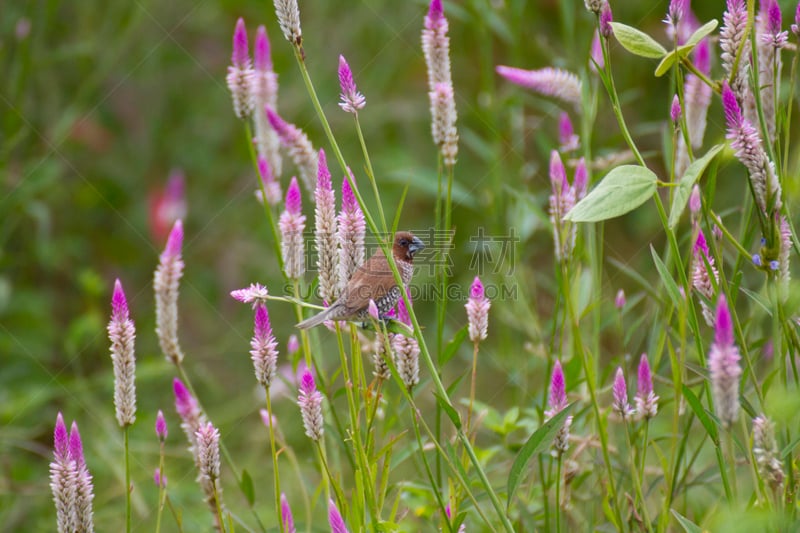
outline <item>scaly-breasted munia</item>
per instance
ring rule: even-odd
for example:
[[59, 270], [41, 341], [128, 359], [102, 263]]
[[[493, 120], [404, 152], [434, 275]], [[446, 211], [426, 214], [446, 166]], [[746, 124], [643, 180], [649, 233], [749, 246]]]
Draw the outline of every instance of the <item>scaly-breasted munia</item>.
[[[401, 296], [401, 288], [397, 284], [387, 260], [382, 250], [378, 250], [361, 266], [356, 271], [348, 282], [338, 300], [325, 310], [297, 324], [298, 329], [305, 329], [319, 325], [328, 320], [339, 321], [368, 321], [368, 309], [370, 300], [374, 301], [382, 318], [393, 309]], [[413, 273], [413, 259], [415, 254], [425, 246], [422, 241], [411, 233], [402, 231], [395, 234], [392, 252], [404, 285], [410, 283]]]

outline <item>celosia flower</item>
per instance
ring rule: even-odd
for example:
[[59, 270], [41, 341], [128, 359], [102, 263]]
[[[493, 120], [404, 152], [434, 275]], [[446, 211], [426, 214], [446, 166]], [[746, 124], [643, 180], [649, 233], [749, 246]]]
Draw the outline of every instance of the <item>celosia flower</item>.
[[[254, 49], [254, 58], [253, 69], [250, 81], [250, 94], [254, 111], [253, 118], [255, 129], [255, 143], [259, 159], [259, 169], [265, 181], [265, 189], [267, 184], [266, 173], [260, 168], [260, 161], [262, 157], [268, 165], [272, 182], [277, 184], [274, 178], [280, 176], [282, 172], [282, 157], [279, 150], [280, 144], [277, 134], [268, 122], [264, 108], [277, 109], [278, 77], [274, 71], [270, 53], [270, 44], [264, 25], [258, 27]], [[267, 199], [271, 206], [275, 204], [269, 200], [272, 191], [267, 190]], [[276, 196], [280, 197], [280, 186], [277, 185], [278, 192]]]
[[751, 45], [750, 41], [745, 39], [748, 17], [747, 8], [744, 0], [727, 0], [727, 8], [723, 16], [723, 25], [720, 31], [720, 47], [722, 51], [721, 56], [722, 65], [727, 79], [731, 79], [732, 72], [740, 45], [744, 40], [737, 71], [733, 77], [732, 89], [739, 102], [744, 102], [749, 95], [747, 71], [750, 63]]
[[[713, 313], [706, 301], [713, 301], [715, 295], [714, 290], [714, 286], [718, 280], [718, 273], [715, 267], [714, 258], [709, 252], [708, 246], [702, 230], [698, 229], [698, 234], [693, 248], [692, 275], [692, 285], [694, 289], [706, 299], [700, 299], [701, 310], [708, 326], [713, 326], [714, 318]], [[712, 274], [715, 282], [712, 284], [711, 278]], [[706, 266], [710, 267], [710, 272]]]
[[166, 421], [162, 411], [160, 409], [157, 414], [155, 425], [155, 431], [158, 438], [161, 443], [165, 442], [168, 434], [168, 430]]
[[253, 110], [250, 94], [250, 78], [253, 73], [248, 50], [248, 40], [244, 20], [239, 18], [236, 25], [233, 37], [232, 65], [228, 67], [228, 73], [226, 79], [227, 84], [232, 96], [234, 109], [236, 116], [243, 119], [249, 116]]
[[564, 216], [570, 211], [575, 204], [576, 193], [575, 188], [570, 186], [566, 176], [565, 168], [557, 151], [552, 150], [549, 169], [552, 192], [549, 199], [550, 203], [550, 220], [553, 227], [554, 249], [554, 255], [560, 261], [569, 258], [574, 246], [576, 231], [576, 226], [564, 220]]
[[450, 166], [455, 165], [458, 149], [458, 134], [456, 126], [457, 116], [452, 85], [442, 82], [436, 84], [430, 94], [432, 120], [431, 124], [433, 140], [440, 149], [445, 165]]
[[593, 37], [590, 50], [590, 57], [589, 66], [593, 72], [597, 72], [598, 70], [603, 70], [605, 65], [602, 47], [598, 31], [595, 31], [594, 37]]
[[422, 47], [426, 63], [428, 75], [429, 90], [432, 91], [437, 83], [444, 83], [452, 85], [449, 51], [448, 22], [444, 15], [441, 0], [431, 0], [429, 9], [424, 21], [424, 28], [422, 32]]
[[76, 502], [77, 480], [78, 476], [76, 462], [71, 459], [69, 449], [69, 437], [60, 411], [57, 416], [54, 434], [54, 461], [50, 463], [50, 486], [52, 491], [56, 509], [57, 529], [59, 533], [69, 533], [76, 531], [77, 525]]
[[477, 275], [474, 279], [470, 289], [470, 295], [465, 306], [468, 319], [470, 341], [476, 343], [487, 338], [488, 324], [488, 315], [491, 304], [490, 300], [486, 297], [483, 285]]
[[734, 342], [732, 319], [724, 294], [721, 294], [718, 302], [715, 321], [715, 338], [708, 355], [708, 364], [716, 413], [724, 428], [728, 428], [737, 420], [739, 407], [739, 381], [742, 371], [739, 363], [740, 359], [739, 351]]
[[289, 279], [300, 279], [305, 271], [305, 259], [303, 233], [305, 226], [305, 217], [302, 213], [301, 195], [297, 180], [293, 177], [287, 190], [284, 211], [279, 218], [279, 226], [281, 234], [281, 247], [284, 272]]
[[654, 393], [652, 376], [648, 360], [646, 354], [642, 354], [638, 368], [637, 383], [637, 392], [634, 399], [638, 417], [646, 419], [654, 418], [657, 413], [659, 397]]
[[577, 150], [580, 146], [580, 139], [574, 132], [573, 126], [568, 113], [562, 112], [559, 117], [559, 138], [560, 150], [566, 152]]
[[760, 4], [760, 11], [756, 19], [756, 28], [759, 74], [759, 84], [761, 88], [761, 104], [769, 142], [773, 142], [775, 137], [776, 116], [775, 101], [776, 90], [775, 79], [779, 82], [782, 66], [780, 51], [788, 44], [788, 31], [781, 31], [781, 10], [776, 0], [762, 0]]
[[320, 149], [318, 159], [318, 170], [317, 185], [315, 189], [315, 244], [317, 251], [317, 267], [319, 279], [319, 292], [322, 300], [335, 301], [338, 296], [339, 265], [339, 245], [337, 233], [337, 224], [334, 192], [332, 188], [331, 177], [327, 164], [324, 150]]
[[[567, 401], [565, 379], [560, 361], [556, 360], [551, 376], [548, 409], [545, 413], [545, 419], [548, 420], [564, 409], [567, 405]], [[569, 444], [569, 433], [572, 420], [572, 416], [568, 416], [554, 438], [552, 446], [552, 453], [557, 458], [567, 451]]]
[[254, 308], [260, 304], [266, 304], [269, 293], [266, 287], [258, 283], [255, 283], [246, 288], [238, 289], [230, 292], [230, 296], [234, 298], [234, 299], [243, 303], [253, 303]]
[[291, 334], [287, 342], [287, 352], [289, 356], [292, 356], [299, 351], [300, 345], [298, 337], [294, 334]]
[[537, 70], [526, 70], [501, 65], [496, 67], [497, 73], [513, 83], [547, 96], [553, 97], [580, 107], [581, 103], [581, 83], [576, 75], [561, 69], [549, 67]]
[[267, 107], [266, 112], [269, 123], [276, 132], [281, 143], [287, 150], [291, 158], [300, 171], [300, 176], [305, 188], [309, 191], [313, 191], [315, 179], [318, 167], [317, 155], [307, 135], [300, 129], [294, 125], [286, 122], [271, 108]]
[[268, 206], [275, 206], [281, 201], [282, 193], [280, 183], [276, 180], [268, 162], [264, 157], [258, 155], [257, 163], [258, 171], [264, 187], [263, 192], [265, 198], [262, 197], [262, 192], [259, 188], [256, 192], [257, 197], [262, 203], [265, 199]]
[[111, 344], [110, 348], [114, 371], [114, 396], [115, 412], [118, 423], [122, 428], [131, 425], [135, 422], [136, 404], [135, 377], [135, 354], [134, 350], [135, 330], [133, 321], [129, 317], [128, 305], [119, 278], [115, 282], [111, 305], [112, 309], [111, 318], [107, 328]]
[[576, 200], [581, 200], [586, 196], [588, 183], [588, 173], [585, 158], [581, 156], [576, 165], [573, 181], [573, 186], [575, 193]]
[[692, 189], [688, 203], [691, 216], [695, 224], [699, 216], [700, 211], [702, 207], [702, 201], [699, 187], [696, 183]]
[[75, 462], [76, 473], [75, 482], [75, 496], [73, 504], [74, 511], [76, 518], [76, 527], [75, 531], [91, 533], [94, 531], [93, 519], [92, 502], [94, 497], [93, 492], [92, 477], [89, 472], [85, 462], [82, 445], [77, 423], [73, 421], [70, 431], [69, 438], [69, 454], [70, 460]]
[[219, 431], [209, 421], [198, 429], [195, 434], [198, 449], [197, 453], [198, 459], [198, 464], [201, 476], [212, 483], [219, 479], [220, 471], [219, 440]]
[[316, 388], [312, 372], [307, 368], [301, 376], [298, 400], [306, 435], [314, 441], [317, 442], [322, 438], [324, 430], [324, 424], [322, 412], [322, 395]]
[[[391, 376], [390, 369], [385, 357], [386, 352], [386, 345], [384, 335], [382, 332], [378, 332], [375, 337], [372, 350], [373, 374], [377, 380], [388, 380]], [[388, 341], [391, 350], [393, 334], [388, 332]]]
[[[345, 177], [342, 186], [342, 209], [338, 216], [339, 264], [339, 278], [338, 293], [342, 291], [356, 270], [363, 264], [365, 257], [365, 242], [366, 227], [364, 215], [357, 201], [349, 180]], [[355, 183], [354, 179], [348, 169], [351, 178]]]
[[585, 5], [586, 9], [594, 13], [599, 13], [603, 7], [603, 6], [607, 4], [607, 0], [584, 0]]
[[779, 266], [779, 278], [786, 289], [790, 280], [790, 256], [792, 248], [792, 237], [791, 228], [785, 216], [781, 216], [779, 224], [780, 238], [780, 249], [778, 258]]
[[160, 255], [159, 264], [154, 275], [154, 287], [156, 306], [156, 331], [161, 349], [167, 359], [176, 365], [181, 363], [184, 357], [179, 344], [177, 332], [178, 316], [178, 310], [177, 305], [179, 282], [182, 276], [184, 264], [181, 257], [181, 249], [184, 236], [182, 222], [179, 218], [175, 223], [169, 235], [164, 252]]
[[670, 108], [670, 118], [673, 124], [673, 125], [677, 126], [679, 122], [681, 115], [682, 111], [679, 98], [677, 94], [675, 94], [672, 101]]
[[[391, 339], [391, 343], [394, 361], [395, 366], [405, 386], [410, 390], [419, 383], [419, 360], [420, 348], [416, 337], [409, 337], [403, 334], [394, 334]], [[397, 319], [401, 322], [410, 326], [411, 322], [408, 310], [405, 305], [405, 301], [401, 297], [397, 304]], [[407, 294], [410, 303], [410, 296], [407, 292]]]
[[612, 389], [613, 397], [613, 402], [612, 407], [616, 414], [624, 420], [629, 419], [634, 412], [628, 401], [627, 387], [622, 368], [618, 366], [615, 377]]
[[613, 29], [610, 23], [613, 21], [613, 17], [610, 5], [607, 1], [604, 1], [600, 12], [599, 19], [599, 31], [601, 35], [607, 39], [613, 35]]
[[775, 437], [775, 430], [774, 423], [763, 414], [753, 420], [753, 452], [760, 476], [774, 491], [781, 491], [783, 486], [784, 478], [783, 466], [780, 457], [779, 451]]
[[727, 125], [727, 139], [732, 140], [731, 145], [735, 152], [736, 156], [748, 170], [757, 202], [762, 211], [771, 213], [780, 208], [781, 204], [781, 189], [776, 177], [773, 163], [769, 160], [762, 144], [761, 138], [756, 128], [743, 116], [735, 96], [728, 84], [724, 81], [722, 91], [722, 96]]
[[617, 293], [615, 297], [615, 306], [618, 310], [622, 310], [626, 304], [626, 296], [624, 291], [621, 287]]
[[260, 304], [256, 306], [254, 321], [254, 333], [251, 343], [251, 350], [250, 352], [254, 367], [256, 378], [259, 383], [266, 388], [269, 388], [276, 374], [278, 354], [277, 347], [277, 342], [272, 332], [270, 321], [266, 305]]
[[198, 429], [206, 423], [206, 419], [199, 406], [196, 399], [192, 395], [183, 383], [177, 377], [173, 381], [173, 388], [175, 399], [175, 405], [176, 411], [181, 419], [181, 427], [186, 435], [191, 447], [190, 450], [194, 456], [196, 455], [195, 448], [195, 434]]
[[354, 81], [352, 72], [344, 56], [340, 55], [339, 60], [338, 74], [341, 92], [340, 97], [342, 101], [338, 104], [344, 111], [355, 114], [365, 106], [366, 100], [364, 96], [358, 91]]
[[300, 24], [299, 12], [297, 0], [273, 0], [277, 16], [281, 30], [288, 41], [294, 45], [300, 46], [302, 42], [302, 34]]
[[673, 28], [677, 28], [678, 24], [685, 14], [687, 6], [687, 0], [670, 0], [667, 17], [664, 22], [671, 25]]
[[800, 1], [796, 8], [794, 22], [791, 26], [791, 30], [796, 36], [800, 36]]
[[336, 506], [334, 501], [330, 498], [328, 505], [328, 518], [331, 529], [331, 533], [349, 533], [347, 529], [343, 519]]
[[281, 520], [285, 533], [296, 533], [296, 529], [294, 523], [292, 513], [286, 495], [282, 493], [280, 498]]
[[368, 314], [372, 320], [378, 321], [381, 317], [376, 304], [374, 300], [370, 298], [368, 305]]

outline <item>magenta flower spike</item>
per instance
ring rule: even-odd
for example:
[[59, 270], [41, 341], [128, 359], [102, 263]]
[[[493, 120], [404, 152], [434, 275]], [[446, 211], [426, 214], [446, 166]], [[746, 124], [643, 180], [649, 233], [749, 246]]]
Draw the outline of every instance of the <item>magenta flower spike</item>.
[[338, 105], [346, 112], [355, 114], [365, 106], [366, 100], [364, 96], [357, 90], [350, 67], [343, 55], [339, 55], [339, 61], [338, 74], [341, 91], [341, 101]]
[[156, 306], [156, 331], [161, 349], [167, 360], [177, 365], [182, 362], [184, 356], [179, 344], [177, 331], [178, 323], [178, 309], [177, 305], [179, 282], [183, 274], [184, 264], [181, 255], [181, 251], [184, 235], [182, 221], [178, 218], [169, 234], [165, 248], [159, 259], [159, 264], [154, 275], [154, 287]]
[[580, 146], [580, 142], [579, 137], [575, 134], [573, 126], [568, 113], [562, 112], [559, 117], [559, 138], [560, 150], [567, 152], [577, 150]]
[[227, 84], [232, 96], [234, 109], [236, 116], [243, 119], [249, 116], [253, 110], [250, 89], [250, 79], [252, 75], [252, 69], [248, 49], [248, 40], [244, 20], [239, 17], [234, 31], [233, 40], [232, 65], [228, 67], [228, 73], [226, 79]]
[[271, 48], [265, 26], [260, 25], [257, 30], [254, 48], [254, 57], [253, 66], [256, 71], [269, 71], [273, 70], [273, 65], [271, 57]]
[[576, 200], [580, 200], [585, 197], [587, 192], [588, 180], [588, 173], [585, 158], [581, 156], [576, 165], [573, 181], [573, 185], [575, 192]]
[[690, 195], [689, 202], [689, 208], [693, 219], [697, 218], [702, 207], [701, 193], [698, 185], [695, 184]]
[[739, 381], [742, 371], [739, 363], [740, 357], [738, 349], [734, 343], [733, 327], [729, 308], [724, 294], [720, 294], [715, 316], [715, 338], [708, 355], [708, 365], [711, 379], [712, 389], [716, 414], [725, 428], [729, 428], [738, 418], [739, 406]]
[[723, 106], [725, 113], [727, 125], [727, 139], [731, 140], [731, 146], [734, 150], [737, 158], [741, 161], [748, 170], [757, 202], [762, 211], [766, 213], [768, 209], [772, 212], [780, 208], [781, 204], [781, 190], [775, 174], [774, 166], [764, 150], [759, 132], [743, 115], [734, 93], [727, 82], [723, 82], [722, 93]]
[[317, 251], [317, 269], [319, 277], [319, 290], [321, 298], [328, 301], [335, 301], [338, 296], [339, 266], [339, 247], [335, 201], [335, 195], [332, 188], [331, 175], [328, 168], [324, 150], [320, 148], [318, 156], [318, 164], [317, 185], [315, 191], [315, 244]]
[[299, 389], [298, 404], [300, 408], [306, 435], [317, 443], [322, 437], [324, 432], [324, 422], [322, 412], [322, 394], [317, 390], [313, 375], [309, 369], [306, 369], [301, 376]]
[[61, 412], [58, 413], [54, 432], [54, 456], [57, 462], [66, 462], [70, 458], [69, 443], [69, 437], [65, 423]]
[[599, 20], [599, 31], [601, 35], [607, 39], [613, 35], [613, 30], [611, 23], [613, 20], [613, 15], [611, 10], [610, 5], [607, 1], [604, 1], [602, 7], [600, 11]]
[[238, 289], [230, 292], [230, 296], [236, 300], [243, 303], [252, 303], [254, 308], [259, 304], [266, 304], [269, 293], [266, 287], [258, 283], [255, 283], [246, 288]]
[[[564, 409], [567, 405], [566, 386], [565, 379], [560, 361], [556, 359], [552, 372], [550, 382], [550, 390], [548, 408], [545, 412], [545, 419], [548, 420]], [[558, 457], [567, 451], [569, 446], [569, 433], [572, 420], [572, 416], [568, 416], [554, 438], [552, 446], [552, 454], [556, 457]]]
[[652, 376], [648, 360], [646, 354], [642, 354], [638, 368], [637, 381], [637, 393], [634, 399], [636, 407], [636, 412], [639, 418], [649, 419], [654, 417], [657, 413], [659, 397], [654, 394]]
[[616, 294], [615, 299], [615, 306], [618, 310], [622, 310], [626, 304], [626, 296], [624, 291], [621, 287]]
[[687, 0], [670, 0], [668, 11], [668, 17], [665, 22], [672, 25], [673, 27], [677, 27], [679, 22], [682, 20], [687, 10]]
[[[265, 157], [259, 155], [257, 161], [258, 171], [264, 187], [264, 193], [267, 204], [271, 206], [275, 206], [280, 202], [282, 195], [280, 183], [276, 180], [269, 163]], [[262, 191], [258, 190], [256, 194], [260, 195]]]
[[764, 32], [761, 36], [761, 42], [776, 49], [784, 48], [788, 41], [788, 31], [781, 31], [782, 22], [782, 18], [780, 6], [776, 0], [767, 0], [762, 4], [762, 8], [766, 13], [766, 22], [764, 26]]
[[276, 132], [281, 144], [286, 148], [291, 158], [300, 171], [300, 177], [307, 191], [313, 192], [318, 167], [317, 154], [306, 134], [298, 127], [283, 120], [270, 106], [266, 106], [265, 110], [269, 124]]
[[549, 172], [552, 190], [549, 200], [550, 204], [550, 220], [553, 227], [554, 251], [556, 258], [560, 261], [569, 257], [574, 245], [576, 227], [563, 220], [564, 216], [571, 210], [575, 203], [576, 191], [574, 187], [570, 187], [563, 163], [557, 151], [553, 150], [551, 154]]
[[82, 442], [77, 424], [74, 420], [69, 431], [69, 457], [76, 462], [78, 468], [85, 466], [85, 460], [83, 450]]
[[75, 531], [90, 532], [94, 532], [92, 502], [94, 498], [93, 490], [92, 477], [88, 470], [84, 456], [82, 443], [77, 424], [74, 420], [69, 434], [69, 456], [71, 461], [74, 461], [76, 472], [76, 476], [74, 481], [75, 495], [73, 502], [73, 509], [76, 519], [76, 527]]
[[799, 1], [795, 11], [794, 24], [791, 25], [791, 30], [796, 36], [800, 37], [800, 3]]
[[154, 470], [154, 476], [153, 474], [154, 482], [155, 486], [161, 488], [166, 488], [167, 484], [167, 479], [166, 475], [162, 473], [160, 469], [157, 466]]
[[166, 421], [162, 411], [160, 409], [157, 414], [155, 425], [155, 431], [158, 438], [162, 443], [165, 442], [168, 434], [168, 430]]
[[371, 318], [376, 321], [380, 320], [380, 315], [376, 304], [374, 300], [370, 298], [368, 305], [368, 313]]
[[328, 518], [331, 529], [331, 533], [349, 533], [347, 529], [343, 519], [340, 513], [333, 500], [331, 498], [328, 505]]
[[298, 352], [300, 345], [298, 337], [292, 333], [289, 338], [287, 342], [287, 353], [291, 356]]
[[305, 251], [303, 235], [306, 217], [301, 212], [302, 207], [301, 194], [297, 179], [293, 177], [287, 190], [285, 202], [285, 209], [279, 220], [279, 226], [281, 234], [281, 245], [284, 273], [291, 279], [300, 279], [305, 271]]
[[119, 279], [116, 279], [111, 302], [112, 309], [110, 321], [107, 327], [109, 339], [111, 343], [110, 350], [114, 373], [114, 401], [116, 418], [121, 428], [134, 424], [136, 409], [135, 370], [135, 357], [134, 348], [135, 330], [133, 322], [129, 317], [128, 305]]
[[[342, 208], [338, 216], [339, 270], [338, 293], [342, 291], [354, 273], [363, 263], [365, 259], [365, 243], [366, 225], [364, 216], [348, 180], [346, 176], [342, 184]], [[350, 178], [354, 180], [352, 173], [348, 171]]]
[[603, 55], [602, 44], [600, 40], [600, 35], [598, 31], [595, 31], [590, 50], [590, 57], [589, 66], [592, 71], [596, 73], [598, 69], [603, 70], [605, 65], [605, 60]]
[[61, 412], [57, 416], [54, 432], [54, 461], [50, 463], [50, 485], [56, 509], [57, 527], [59, 533], [65, 532], [76, 531], [77, 527], [77, 513], [75, 508], [77, 497], [77, 469], [76, 462], [71, 459], [69, 445], [69, 437]]
[[558, 68], [548, 67], [537, 70], [527, 70], [501, 65], [496, 67], [496, 72], [510, 82], [529, 89], [541, 94], [555, 98], [574, 105], [579, 108], [581, 104], [581, 82], [575, 74]]
[[490, 301], [485, 295], [484, 286], [477, 275], [474, 279], [470, 289], [470, 295], [465, 306], [468, 322], [468, 328], [470, 340], [475, 344], [487, 338], [488, 328], [488, 316], [491, 305]]
[[293, 516], [286, 496], [283, 492], [280, 499], [281, 519], [283, 526], [286, 533], [296, 533], [296, 529], [294, 523]]
[[[269, 167], [273, 182], [282, 174], [282, 157], [279, 151], [280, 141], [277, 134], [270, 125], [266, 115], [263, 111], [266, 107], [276, 110], [278, 103], [278, 77], [273, 68], [269, 39], [265, 28], [262, 24], [258, 28], [255, 41], [253, 67], [249, 81], [251, 104], [254, 111], [253, 116], [253, 123], [255, 131], [254, 141], [259, 158], [264, 158]], [[268, 200], [270, 195], [280, 197], [280, 191], [276, 194], [272, 191], [267, 190]], [[261, 171], [262, 178], [266, 181], [265, 172]], [[273, 206], [278, 200], [269, 203]], [[277, 186], [278, 192], [281, 187]]]
[[177, 377], [173, 381], [173, 390], [175, 398], [175, 408], [177, 413], [181, 419], [181, 427], [186, 435], [189, 442], [192, 447], [192, 453], [195, 454], [195, 433], [206, 421], [205, 417], [202, 413], [197, 401], [182, 382]]
[[613, 401], [612, 408], [623, 420], [627, 420], [634, 412], [628, 401], [627, 387], [623, 371], [621, 367], [618, 367], [615, 377], [612, 389], [613, 395]]
[[273, 334], [266, 305], [262, 304], [258, 304], [255, 309], [254, 326], [254, 334], [251, 341], [251, 349], [250, 353], [254, 365], [255, 375], [258, 382], [268, 390], [275, 377], [277, 370], [278, 351], [277, 350], [277, 342]]
[[670, 118], [673, 124], [673, 125], [677, 126], [679, 122], [681, 115], [682, 111], [679, 98], [677, 94], [675, 94], [672, 101], [670, 108]]
[[[714, 316], [713, 312], [706, 302], [706, 300], [713, 301], [715, 296], [714, 285], [711, 280], [712, 275], [716, 283], [718, 279], [718, 272], [715, 267], [714, 258], [710, 255], [707, 243], [703, 231], [698, 228], [698, 234], [693, 248], [692, 275], [692, 284], [693, 288], [706, 299], [700, 299], [700, 303], [704, 319], [709, 326], [713, 326]], [[706, 265], [707, 263], [710, 268], [710, 272]]]

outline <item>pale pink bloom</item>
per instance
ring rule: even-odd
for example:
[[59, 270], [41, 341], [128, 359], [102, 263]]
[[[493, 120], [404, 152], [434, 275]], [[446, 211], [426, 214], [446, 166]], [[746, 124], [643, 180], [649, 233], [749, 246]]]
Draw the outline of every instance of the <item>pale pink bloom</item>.
[[775, 436], [775, 426], [773, 422], [764, 415], [760, 415], [753, 420], [753, 452], [760, 476], [773, 490], [778, 491], [782, 490], [784, 479], [783, 465]]
[[739, 405], [739, 382], [742, 371], [739, 363], [740, 359], [739, 351], [734, 342], [733, 327], [731, 316], [724, 294], [720, 294], [718, 302], [715, 321], [715, 338], [708, 355], [708, 365], [711, 381], [715, 409], [717, 416], [724, 427], [728, 428], [738, 419]]
[[281, 143], [287, 150], [291, 158], [300, 171], [300, 177], [307, 191], [313, 191], [318, 167], [317, 154], [307, 135], [298, 127], [285, 121], [270, 107], [266, 107], [267, 118], [271, 126], [276, 132]]
[[560, 150], [564, 152], [575, 151], [580, 147], [580, 139], [574, 132], [573, 126], [568, 113], [562, 111], [559, 117], [559, 138]]
[[[338, 294], [342, 291], [354, 273], [363, 263], [365, 259], [365, 247], [366, 225], [364, 215], [357, 201], [349, 180], [345, 177], [342, 184], [342, 208], [338, 216], [339, 268]], [[353, 177], [348, 168], [351, 179], [355, 182]]]
[[[709, 326], [713, 326], [713, 312], [707, 302], [713, 301], [715, 296], [714, 285], [718, 280], [718, 272], [715, 266], [714, 257], [709, 253], [709, 249], [704, 234], [699, 228], [697, 236], [693, 249], [692, 270], [692, 286], [703, 298], [699, 299], [704, 319]], [[710, 280], [713, 275], [714, 283]], [[710, 267], [710, 272], [706, 266]]]
[[273, 334], [266, 305], [260, 304], [255, 308], [254, 327], [254, 333], [251, 343], [251, 355], [257, 380], [264, 388], [269, 388], [276, 374], [278, 354], [277, 347], [277, 342]]
[[488, 316], [491, 302], [485, 295], [484, 287], [477, 275], [473, 281], [470, 291], [470, 295], [465, 306], [468, 319], [469, 331], [470, 340], [474, 343], [487, 339], [488, 325]]
[[339, 60], [338, 76], [339, 78], [341, 93], [340, 95], [341, 101], [339, 105], [344, 111], [355, 114], [366, 105], [366, 100], [364, 95], [357, 91], [357, 89], [352, 72], [344, 56], [340, 55]]
[[646, 419], [654, 418], [657, 413], [659, 397], [654, 393], [652, 376], [648, 360], [646, 354], [642, 354], [638, 368], [637, 383], [638, 388], [634, 400], [638, 417]]
[[282, 193], [280, 184], [276, 179], [267, 160], [263, 156], [258, 156], [257, 163], [258, 171], [264, 187], [263, 194], [261, 189], [256, 190], [256, 196], [259, 201], [263, 203], [265, 198], [261, 194], [266, 196], [266, 201], [269, 206], [274, 206], [280, 203], [282, 197]]
[[324, 430], [324, 422], [322, 412], [322, 394], [317, 390], [313, 376], [310, 370], [306, 369], [303, 373], [301, 377], [299, 389], [298, 404], [300, 408], [306, 435], [314, 441], [317, 442], [322, 438]]
[[616, 294], [615, 299], [615, 306], [618, 310], [622, 310], [626, 304], [626, 298], [624, 290], [621, 287]]
[[156, 306], [156, 331], [162, 352], [168, 360], [177, 365], [181, 363], [184, 356], [179, 344], [177, 331], [178, 323], [178, 309], [177, 305], [179, 282], [182, 276], [184, 264], [181, 257], [181, 249], [184, 236], [182, 222], [179, 218], [175, 223], [169, 235], [164, 252], [160, 255], [159, 264], [154, 275], [154, 287]]
[[[548, 404], [549, 409], [545, 411], [545, 419], [548, 420], [564, 409], [567, 405], [566, 387], [564, 375], [560, 361], [556, 360], [551, 376], [549, 400]], [[554, 438], [552, 446], [552, 452], [554, 456], [558, 457], [567, 451], [569, 444], [569, 433], [573, 416], [568, 416]]]
[[635, 413], [628, 401], [627, 387], [623, 371], [621, 367], [618, 367], [615, 376], [612, 389], [613, 397], [613, 402], [612, 407], [615, 413], [623, 420], [627, 420]]
[[442, 82], [436, 84], [430, 94], [432, 120], [431, 124], [433, 140], [439, 148], [445, 164], [451, 166], [455, 164], [458, 151], [458, 132], [456, 127], [457, 115], [452, 85]]
[[[273, 181], [282, 174], [282, 157], [279, 150], [280, 144], [277, 134], [270, 126], [264, 109], [268, 107], [272, 109], [277, 109], [278, 85], [278, 78], [273, 69], [269, 41], [265, 27], [262, 25], [258, 27], [255, 43], [253, 69], [250, 78], [250, 95], [253, 108], [253, 121], [255, 129], [255, 136], [254, 140], [259, 158], [259, 164], [262, 157], [269, 166], [269, 175], [273, 177]], [[260, 171], [263, 178], [266, 172]], [[270, 194], [267, 190], [268, 201]], [[276, 195], [280, 198], [280, 192]]]
[[558, 68], [548, 67], [537, 70], [526, 70], [501, 65], [496, 67], [497, 73], [513, 83], [547, 96], [553, 97], [574, 105], [578, 108], [581, 106], [581, 82], [575, 74]]
[[111, 303], [112, 307], [111, 319], [107, 327], [109, 339], [111, 343], [110, 349], [114, 372], [114, 398], [115, 412], [118, 423], [121, 427], [131, 426], [135, 421], [136, 405], [135, 374], [136, 367], [134, 346], [135, 334], [134, 322], [130, 319], [126, 298], [119, 278], [115, 282]]
[[324, 150], [320, 149], [318, 157], [318, 171], [317, 184], [315, 190], [315, 244], [317, 251], [317, 267], [319, 279], [319, 290], [321, 298], [328, 301], [335, 301], [338, 296], [339, 264], [339, 244], [337, 232], [337, 225], [335, 197], [331, 182], [331, 176], [327, 164]]
[[252, 67], [248, 50], [248, 40], [244, 20], [240, 17], [237, 22], [233, 36], [233, 42], [232, 65], [228, 67], [228, 73], [226, 79], [227, 84], [232, 96], [234, 109], [236, 116], [243, 119], [249, 117], [253, 110], [250, 94], [250, 78], [252, 74]]
[[264, 304], [267, 302], [269, 293], [266, 287], [258, 283], [255, 283], [246, 288], [238, 289], [230, 292], [230, 296], [234, 298], [234, 299], [243, 303], [252, 303], [254, 308], [259, 304]]
[[286, 194], [285, 209], [279, 218], [279, 226], [281, 234], [281, 246], [284, 272], [289, 279], [300, 279], [305, 271], [305, 251], [303, 235], [306, 217], [302, 214], [301, 195], [297, 180], [293, 176]]

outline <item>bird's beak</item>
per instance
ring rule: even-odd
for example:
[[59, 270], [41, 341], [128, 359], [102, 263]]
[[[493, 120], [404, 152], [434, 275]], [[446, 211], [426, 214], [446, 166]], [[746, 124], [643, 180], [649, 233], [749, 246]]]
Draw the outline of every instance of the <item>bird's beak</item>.
[[425, 248], [425, 244], [417, 237], [415, 236], [412, 240], [408, 247], [409, 251], [412, 255], [418, 251]]

